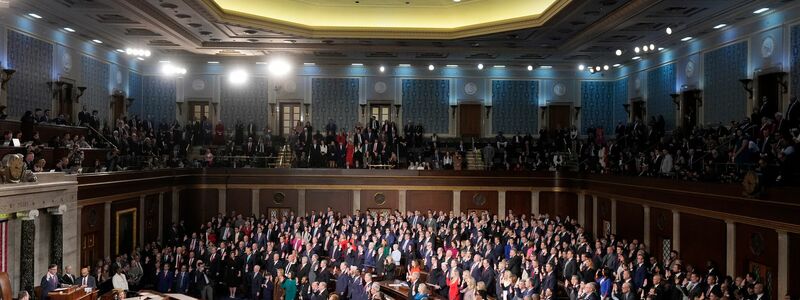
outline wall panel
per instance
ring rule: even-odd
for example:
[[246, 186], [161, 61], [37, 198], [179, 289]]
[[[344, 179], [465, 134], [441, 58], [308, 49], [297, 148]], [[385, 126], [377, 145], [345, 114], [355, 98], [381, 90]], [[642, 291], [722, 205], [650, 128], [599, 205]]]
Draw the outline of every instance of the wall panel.
[[314, 128], [320, 130], [324, 135], [325, 126], [331, 118], [338, 126], [338, 132], [342, 129], [351, 130], [358, 118], [359, 114], [359, 79], [353, 78], [312, 78], [312, 121]]
[[128, 110], [127, 112], [129, 116], [133, 115], [140, 116], [144, 116], [143, 105], [143, 76], [139, 74], [129, 70], [128, 83], [128, 97], [134, 99], [133, 103], [127, 108]]
[[169, 235], [168, 234], [173, 223], [172, 221], [173, 205], [173, 201], [178, 201], [178, 199], [172, 199], [172, 192], [164, 192], [163, 195], [163, 205], [162, 212], [163, 210], [162, 221], [163, 226], [162, 229], [162, 239], [166, 239]]
[[629, 203], [621, 201], [617, 201], [616, 209], [617, 211], [616, 215], [617, 227], [617, 235], [622, 238], [630, 240], [633, 239], [637, 239], [641, 242], [644, 236], [643, 231], [644, 222], [643, 207], [638, 204]]
[[146, 76], [143, 78], [142, 91], [142, 98], [134, 101], [141, 101], [143, 118], [151, 120], [154, 124], [158, 124], [164, 121], [171, 122], [176, 119], [176, 79], [162, 76]]
[[492, 81], [492, 114], [497, 117], [492, 118], [492, 131], [496, 133], [501, 131], [507, 134], [513, 134], [517, 132], [526, 133], [535, 133], [538, 129], [537, 125], [538, 119], [537, 115], [539, 110], [539, 81], [498, 80]]
[[112, 252], [109, 254], [113, 256], [121, 254], [116, 251], [117, 247], [123, 242], [120, 242], [121, 236], [117, 235], [118, 230], [117, 215], [120, 212], [128, 210], [135, 210], [136, 214], [134, 231], [133, 238], [136, 242], [135, 245], [141, 242], [139, 239], [139, 231], [144, 227], [140, 223], [140, 214], [144, 213], [139, 208], [140, 201], [138, 197], [132, 198], [118, 201], [114, 201], [111, 205], [111, 225], [110, 223], [111, 232], [110, 251]]
[[611, 200], [603, 197], [599, 197], [597, 202], [598, 206], [597, 213], [597, 220], [595, 220], [595, 226], [597, 226], [598, 237], [606, 236], [608, 230], [610, 230], [611, 214]]
[[612, 133], [615, 126], [613, 110], [614, 110], [615, 99], [614, 95], [615, 89], [615, 82], [607, 81], [581, 81], [581, 127], [580, 132], [585, 133], [587, 128], [595, 128], [599, 127], [603, 128], [606, 134]]
[[[789, 245], [788, 250], [789, 255], [788, 259], [789, 261], [788, 268], [789, 272], [788, 277], [788, 282], [790, 283], [794, 282], [795, 283], [800, 282], [800, 272], [795, 272], [791, 270], [800, 270], [800, 256], [791, 254], [800, 253], [800, 234], [796, 233], [788, 233], [788, 241]], [[789, 284], [788, 289], [788, 293], [793, 296], [794, 300], [800, 296], [800, 284]]]
[[710, 124], [716, 124], [720, 122], [727, 124], [733, 120], [740, 120], [744, 117], [749, 115], [747, 111], [747, 94], [742, 91], [742, 86], [738, 79], [747, 78], [748, 42], [741, 42], [704, 53], [704, 89], [703, 102], [704, 122]]
[[778, 238], [777, 233], [774, 229], [736, 223], [736, 229], [735, 246], [736, 250], [735, 269], [729, 272], [736, 275], [742, 275], [746, 272], [760, 270], [767, 268], [762, 272], [756, 272], [759, 276], [760, 281], [764, 282], [768, 289], [772, 291], [771, 299], [778, 299], [776, 289], [777, 289], [778, 253]]
[[471, 210], [487, 210], [491, 214], [498, 214], [498, 193], [495, 191], [471, 191], [465, 190], [460, 192], [460, 208], [462, 212], [468, 212]]
[[327, 211], [328, 206], [335, 212], [345, 214], [352, 214], [353, 191], [349, 190], [306, 190], [306, 211], [316, 210], [317, 211]]
[[104, 239], [105, 241], [104, 231], [106, 226], [110, 226], [110, 224], [105, 224], [105, 203], [85, 206], [81, 208], [81, 225], [79, 234], [80, 236], [81, 265], [94, 265], [97, 260], [105, 258], [104, 247]]
[[559, 216], [563, 219], [568, 216], [572, 219], [577, 218], [577, 194], [565, 192], [539, 192], [540, 202], [540, 213], [544, 213], [548, 214], [552, 217]]
[[179, 192], [180, 209], [179, 220], [184, 220], [186, 228], [199, 228], [200, 225], [211, 220], [211, 218], [217, 215], [219, 211], [219, 194], [217, 189], [186, 189]]
[[657, 117], [660, 115], [664, 118], [667, 130], [672, 130], [675, 126], [675, 117], [676, 109], [669, 94], [676, 93], [676, 88], [675, 63], [670, 63], [647, 72], [647, 101], [646, 106], [648, 119], [650, 116]]
[[650, 209], [650, 239], [651, 237], [650, 245], [648, 245], [652, 255], [663, 261], [663, 258], [665, 254], [664, 248], [667, 241], [669, 240], [668, 249], [672, 249], [673, 237], [673, 224], [672, 211], [670, 210], [652, 207]]
[[228, 214], [234, 211], [238, 214], [241, 214], [246, 217], [252, 214], [252, 190], [248, 189], [226, 189], [226, 211]]
[[[362, 212], [368, 209], [388, 209], [393, 211], [399, 208], [399, 192], [395, 190], [360, 190], [360, 208]], [[385, 202], [381, 204], [376, 201], [375, 197], [377, 193], [383, 194]]]
[[[682, 248], [687, 251], [681, 251], [681, 256], [687, 264], [690, 264], [702, 272], [706, 272], [706, 262], [710, 260], [714, 261], [722, 274], [727, 274], [726, 265], [726, 225], [724, 221], [686, 213], [680, 214], [680, 236], [681, 240], [680, 244]], [[703, 251], [695, 251], [698, 249], [703, 249]]]
[[449, 120], [449, 95], [450, 91], [449, 86], [450, 82], [447, 80], [420, 80], [404, 79], [402, 82], [402, 112], [404, 120], [412, 121], [416, 124], [422, 124], [424, 129], [425, 133], [447, 133]]
[[[267, 214], [271, 208], [287, 208], [296, 213], [294, 214], [301, 214], [298, 210], [298, 190], [288, 189], [261, 189], [259, 192], [259, 207], [260, 211], [256, 215]], [[306, 208], [306, 212], [310, 213], [311, 209]]]
[[513, 212], [515, 216], [525, 215], [531, 216], [531, 192], [527, 191], [506, 191], [506, 210]]
[[158, 203], [158, 194], [150, 194], [145, 197], [144, 216], [144, 223], [142, 226], [144, 233], [144, 243], [149, 243], [157, 240], [158, 236], [158, 228], [161, 221], [158, 217], [159, 208]]
[[579, 224], [584, 227], [586, 233], [592, 233], [594, 228], [594, 224], [593, 207], [595, 205], [592, 196], [586, 193], [585, 197], [584, 216], [585, 220], [584, 224]]
[[8, 106], [7, 113], [10, 119], [18, 120], [27, 110], [32, 111], [36, 108], [48, 109], [52, 107], [51, 95], [45, 82], [52, 81], [53, 54], [54, 48], [52, 44], [9, 29], [7, 38], [8, 52], [8, 67], [17, 70], [12, 80], [8, 82]]
[[453, 192], [449, 191], [420, 191], [408, 190], [406, 193], [406, 207], [408, 211], [414, 211], [427, 212], [428, 210], [435, 211], [440, 211], [447, 212], [452, 211]]
[[268, 109], [267, 100], [268, 88], [269, 86], [263, 78], [254, 78], [250, 80], [259, 81], [255, 84], [250, 84], [243, 86], [234, 86], [225, 82], [221, 86], [220, 120], [225, 124], [227, 129], [233, 129], [233, 125], [239, 120], [246, 124], [251, 123], [255, 124], [257, 130], [262, 130], [267, 123]]
[[97, 110], [101, 125], [108, 120], [110, 107], [111, 93], [108, 88], [109, 76], [109, 64], [85, 56], [81, 56], [80, 64], [81, 62], [82, 82], [77, 83], [80, 86], [86, 86], [87, 88], [80, 100], [81, 105], [87, 107], [88, 111]]

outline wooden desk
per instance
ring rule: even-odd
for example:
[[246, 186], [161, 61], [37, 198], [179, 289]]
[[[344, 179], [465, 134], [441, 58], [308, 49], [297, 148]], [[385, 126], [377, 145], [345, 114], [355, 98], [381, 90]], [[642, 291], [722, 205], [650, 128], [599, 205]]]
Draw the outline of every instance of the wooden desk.
[[60, 291], [55, 291], [47, 293], [50, 300], [97, 300], [98, 294], [97, 289], [93, 289], [91, 292], [87, 292], [86, 289], [79, 287], [71, 287]]

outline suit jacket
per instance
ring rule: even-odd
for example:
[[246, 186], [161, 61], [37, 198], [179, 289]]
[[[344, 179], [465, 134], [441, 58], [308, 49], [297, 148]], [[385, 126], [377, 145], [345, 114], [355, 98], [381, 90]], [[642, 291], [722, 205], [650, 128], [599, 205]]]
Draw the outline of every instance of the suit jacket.
[[161, 271], [158, 273], [156, 287], [158, 292], [165, 293], [169, 291], [172, 287], [173, 281], [175, 277], [173, 272], [171, 271], [163, 272], [165, 271]]
[[188, 272], [184, 273], [179, 272], [176, 276], [174, 280], [174, 287], [173, 291], [178, 293], [187, 294], [188, 292], [190, 280], [190, 275]]
[[48, 293], [58, 288], [59, 284], [59, 280], [57, 275], [49, 276], [51, 275], [47, 274], [46, 275], [42, 277], [40, 285], [41, 289], [41, 295], [42, 299], [48, 299]]
[[60, 281], [61, 284], [71, 285], [75, 285], [76, 284], [75, 279], [76, 279], [74, 275], [65, 273], [65, 274], [62, 275]]
[[571, 279], [572, 276], [577, 274], [578, 267], [576, 262], [575, 259], [571, 259], [567, 261], [566, 261], [564, 265], [564, 270], [562, 276], [562, 278], [567, 280]]
[[618, 300], [638, 300], [638, 296], [635, 292], [631, 291], [627, 293], [623, 293], [615, 294], [614, 297]]
[[[93, 288], [97, 288], [96, 281], [96, 280], [93, 276], [89, 275], [86, 280], [86, 287]], [[79, 285], [83, 285], [83, 281], [84, 277], [80, 277], [76, 279], [75, 284]]]
[[414, 282], [408, 282], [409, 289], [408, 294], [408, 299], [414, 299], [414, 297], [418, 292], [418, 288], [420, 284], [422, 284], [423, 283], [419, 280], [418, 280]]
[[550, 272], [552, 273], [545, 275], [544, 279], [542, 283], [542, 295], [547, 289], [551, 289], [555, 294], [558, 291], [556, 290], [557, 284], [557, 280], [554, 272]]
[[250, 291], [250, 296], [256, 300], [261, 290], [262, 286], [264, 282], [264, 276], [259, 273], [253, 274], [251, 271], [251, 273], [247, 275], [247, 282], [249, 286]]

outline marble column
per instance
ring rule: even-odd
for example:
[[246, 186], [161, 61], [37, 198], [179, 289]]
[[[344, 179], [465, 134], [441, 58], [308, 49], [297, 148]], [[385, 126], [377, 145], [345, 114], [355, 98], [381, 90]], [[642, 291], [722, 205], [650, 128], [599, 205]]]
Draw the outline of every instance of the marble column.
[[500, 219], [504, 219], [506, 216], [507, 209], [506, 208], [506, 191], [498, 191], [498, 215]]
[[163, 238], [164, 225], [165, 225], [163, 221], [164, 219], [164, 194], [162, 191], [160, 194], [159, 192], [158, 203], [158, 235], [157, 237], [159, 242], [163, 244], [164, 243]]
[[616, 206], [617, 202], [616, 199], [611, 199], [611, 232], [614, 234], [618, 233], [617, 232], [617, 217]]
[[33, 290], [34, 284], [34, 265], [35, 229], [35, 219], [39, 214], [39, 210], [32, 210], [30, 211], [17, 213], [17, 218], [21, 219], [21, 234], [20, 257], [20, 283], [19, 290], [27, 290], [30, 295], [34, 295]]
[[777, 275], [778, 287], [777, 291], [779, 298], [787, 294], [789, 282], [788, 281], [788, 268], [789, 262], [788, 258], [789, 254], [789, 240], [787, 232], [783, 230], [777, 230], [778, 236], [778, 273]]
[[577, 202], [578, 206], [578, 210], [577, 214], [578, 224], [579, 224], [585, 228], [586, 224], [585, 223], [585, 210], [586, 200], [585, 202], [586, 195], [585, 191], [580, 191], [582, 192], [578, 193], [578, 198]]
[[399, 190], [398, 193], [399, 204], [398, 204], [400, 212], [405, 213], [407, 210], [407, 191], [405, 190]]
[[355, 214], [355, 212], [361, 209], [361, 190], [352, 190], [352, 213]]
[[176, 224], [179, 222], [180, 206], [179, 189], [175, 187], [172, 187], [171, 195], [172, 193], [171, 201], [172, 205], [171, 214], [171, 221]]
[[540, 213], [540, 199], [539, 197], [540, 191], [531, 191], [531, 214], [535, 215], [539, 215]]
[[226, 207], [227, 201], [227, 191], [225, 188], [222, 188], [218, 189], [218, 212], [223, 215], [228, 215]]
[[51, 216], [50, 252], [50, 263], [58, 265], [60, 267], [59, 272], [63, 266], [63, 215], [67, 209], [66, 205], [59, 205], [61, 206], [48, 208], [47, 211]]
[[111, 255], [111, 231], [112, 233], [111, 226], [111, 202], [105, 202], [104, 205], [104, 236], [109, 238], [104, 238], [103, 253], [103, 257]]
[[456, 217], [460, 215], [461, 210], [460, 205], [460, 199], [461, 191], [459, 190], [454, 190], [453, 193], [452, 205], [454, 214]]
[[735, 270], [736, 256], [736, 235], [735, 231], [736, 229], [736, 225], [734, 221], [730, 220], [725, 220], [726, 226], [726, 271], [729, 273], [733, 273], [733, 270]]
[[644, 241], [643, 241], [647, 247], [652, 247], [651, 243], [650, 228], [650, 206], [648, 205], [643, 205], [643, 216], [644, 214], [643, 221], [643, 237]]
[[672, 237], [672, 249], [676, 251], [680, 251], [680, 213], [676, 210], [672, 210], [673, 227], [672, 232], [673, 232]]
[[251, 208], [252, 214], [258, 217], [261, 213], [260, 212], [260, 189], [256, 188], [257, 189], [252, 189], [251, 193]]
[[300, 215], [304, 215], [306, 212], [306, 191], [305, 189], [301, 189], [297, 191], [298, 193], [298, 210], [297, 214]]
[[595, 238], [598, 237], [598, 232], [602, 232], [598, 229], [600, 222], [598, 220], [598, 196], [594, 195], [592, 195], [592, 219], [593, 225], [592, 227], [593, 231], [593, 235]]

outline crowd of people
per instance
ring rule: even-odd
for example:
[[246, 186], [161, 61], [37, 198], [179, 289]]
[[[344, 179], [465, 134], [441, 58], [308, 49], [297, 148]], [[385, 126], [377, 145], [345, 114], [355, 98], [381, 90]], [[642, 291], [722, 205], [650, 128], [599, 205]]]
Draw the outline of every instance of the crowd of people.
[[154, 242], [82, 269], [80, 278], [90, 278], [99, 288], [128, 290], [151, 289], [166, 293], [185, 293], [205, 300], [226, 298], [249, 299], [386, 299], [378, 280], [408, 286], [408, 299], [529, 299], [613, 300], [709, 299], [768, 300], [770, 287], [758, 275], [731, 270], [731, 277], [719, 272], [716, 262], [709, 261], [702, 265], [693, 265], [682, 260], [677, 250], [662, 257], [651, 256], [650, 248], [637, 237], [620, 238], [611, 233], [594, 236], [573, 219], [541, 215], [517, 215], [510, 211], [504, 219], [488, 213], [418, 212], [375, 214], [367, 210], [350, 215], [329, 210], [322, 212], [312, 212], [302, 215], [267, 216], [219, 215], [196, 228], [186, 228], [183, 223], [173, 224], [162, 243]]

